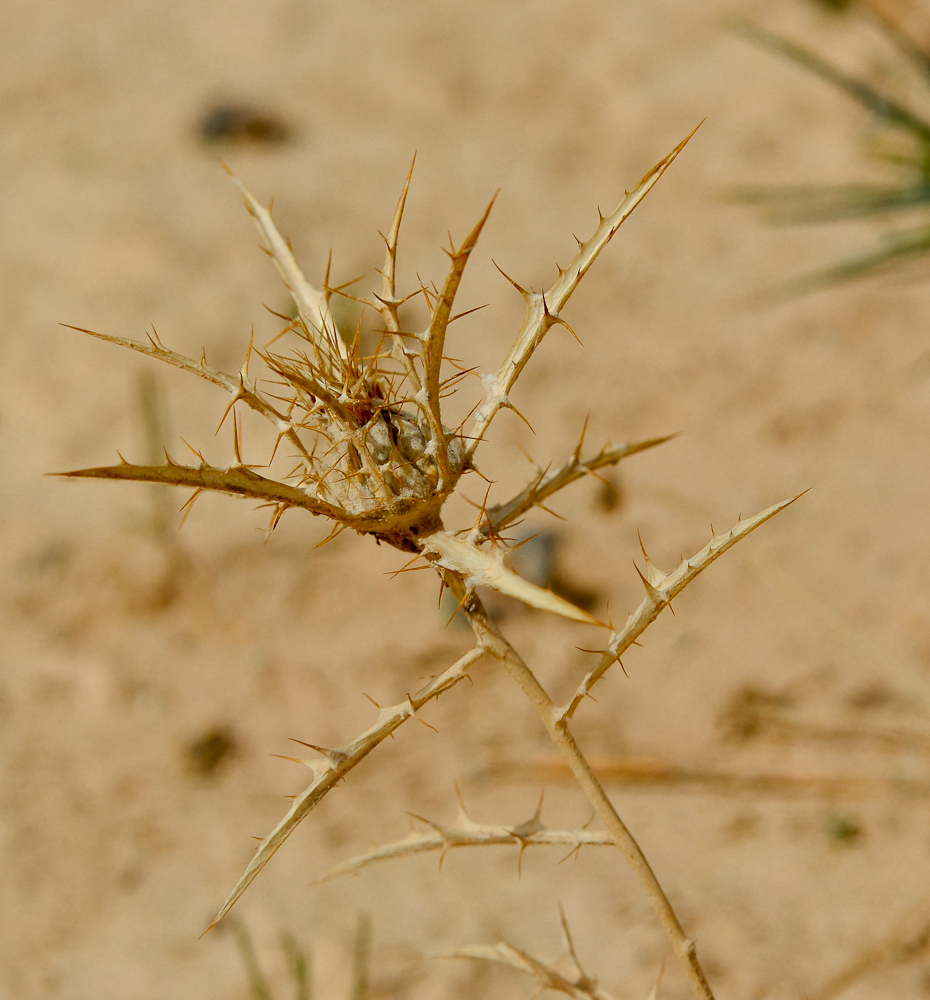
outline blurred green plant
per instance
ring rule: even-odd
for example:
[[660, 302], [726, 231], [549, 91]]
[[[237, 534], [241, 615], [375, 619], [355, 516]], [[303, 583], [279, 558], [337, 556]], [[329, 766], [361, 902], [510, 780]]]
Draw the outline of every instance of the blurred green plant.
[[[777, 285], [765, 292], [765, 298], [787, 298], [869, 275], [930, 251], [930, 119], [863, 76], [849, 75], [809, 49], [758, 26], [740, 21], [731, 23], [731, 28], [754, 44], [791, 61], [847, 95], [870, 114], [872, 128], [867, 146], [870, 155], [879, 163], [888, 180], [835, 185], [737, 186], [729, 191], [734, 200], [764, 208], [770, 222], [781, 224], [818, 224], [880, 217], [887, 226], [877, 243], [825, 267]], [[930, 99], [930, 50], [917, 43], [888, 15], [869, 4], [829, 4], [846, 14], [856, 8], [876, 23], [891, 42], [902, 69], [913, 73]]]
[[[235, 937], [235, 942], [247, 976], [252, 1000], [273, 1000], [273, 994], [268, 980], [259, 962], [251, 936], [244, 924], [234, 920], [232, 927]], [[309, 954], [304, 952], [291, 934], [284, 932], [281, 936], [281, 945], [287, 965], [289, 976], [293, 983], [293, 995], [296, 1000], [311, 1000], [312, 994], [311, 980], [312, 976], [312, 967]], [[352, 1000], [363, 1000], [364, 994], [360, 997], [353, 991]], [[360, 929], [363, 923], [360, 917]]]

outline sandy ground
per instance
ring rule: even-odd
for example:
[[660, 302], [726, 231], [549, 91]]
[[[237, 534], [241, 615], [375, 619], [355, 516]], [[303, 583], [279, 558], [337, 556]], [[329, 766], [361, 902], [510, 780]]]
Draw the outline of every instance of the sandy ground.
[[[501, 189], [461, 293], [464, 306], [491, 305], [453, 327], [452, 353], [484, 371], [497, 365], [520, 318], [519, 301], [491, 265], [541, 288], [608, 207], [703, 118], [704, 126], [589, 275], [566, 314], [585, 346], [556, 329], [519, 385], [516, 402], [536, 431], [505, 413], [479, 457], [499, 501], [530, 475], [521, 447], [543, 465], [569, 453], [588, 414], [590, 445], [681, 431], [675, 441], [623, 464], [612, 499], [596, 481], [581, 484], [525, 527], [551, 533], [556, 575], [619, 620], [639, 601], [637, 530], [660, 566], [704, 545], [709, 530], [810, 487], [810, 494], [714, 566], [660, 621], [578, 717], [577, 731], [698, 945], [718, 998], [827, 997], [831, 978], [884, 942], [895, 942], [841, 995], [920, 997], [930, 992], [927, 951], [930, 694], [930, 385], [927, 364], [930, 289], [919, 270], [762, 309], [746, 305], [749, 294], [875, 237], [871, 226], [774, 230], [719, 196], [727, 183], [857, 179], [870, 171], [861, 149], [862, 113], [820, 83], [725, 31], [722, 16], [736, 13], [805, 40], [845, 64], [895, 76], [880, 38], [799, 2], [649, 0], [475, 3], [407, 2], [7, 0], [0, 9], [3, 217], [0, 437], [0, 844], [0, 997], [100, 1000], [247, 998], [247, 980], [229, 931], [198, 937], [249, 859], [251, 836], [267, 833], [303, 782], [287, 737], [340, 744], [372, 723], [372, 699], [393, 703], [468, 647], [468, 631], [446, 624], [429, 573], [390, 578], [403, 556], [348, 534], [317, 550], [325, 526], [292, 512], [264, 545], [264, 516], [229, 498], [202, 498], [178, 534], [181, 495], [149, 487], [43, 479], [43, 473], [147, 456], [155, 438], [183, 457], [182, 435], [218, 464], [231, 459], [229, 427], [213, 437], [225, 400], [210, 386], [59, 326], [64, 322], [139, 338], [153, 324], [168, 346], [235, 371], [254, 325], [258, 344], [274, 336], [286, 298], [217, 156], [268, 200], [311, 280], [320, 281], [331, 248], [334, 281], [376, 275], [384, 230], [414, 150], [418, 158], [401, 247], [401, 283], [442, 279], [447, 231], [459, 240]], [[514, 686], [489, 665], [425, 713], [374, 754], [296, 832], [235, 908], [280, 999], [292, 995], [278, 937], [289, 932], [313, 956], [317, 997], [349, 997], [358, 914], [373, 922], [370, 996], [527, 997], [533, 985], [504, 969], [423, 959], [425, 953], [504, 938], [547, 960], [560, 955], [559, 902], [589, 971], [616, 997], [646, 997], [664, 964], [663, 997], [690, 995], [639, 885], [612, 851], [526, 851], [519, 878], [515, 848], [461, 851], [388, 863], [346, 880], [310, 887], [327, 866], [408, 832], [411, 814], [451, 820], [456, 781], [475, 819], [515, 824], [531, 815], [545, 786], [544, 822], [579, 827], [591, 818]], [[502, 625], [554, 692], [568, 692], [598, 634], [498, 602]], [[199, 134], [211, 108], [247, 101], [273, 120], [213, 143]], [[621, 781], [623, 768], [642, 759], [672, 770], [648, 787]], [[246, 455], [263, 460], [264, 433], [246, 421]], [[928, 15], [901, 3], [892, 8], [928, 34]], [[473, 406], [467, 382], [453, 405]]]

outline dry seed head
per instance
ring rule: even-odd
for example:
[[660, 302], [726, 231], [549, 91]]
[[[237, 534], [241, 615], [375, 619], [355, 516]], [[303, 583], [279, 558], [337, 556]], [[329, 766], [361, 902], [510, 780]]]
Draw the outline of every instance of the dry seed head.
[[[336, 520], [375, 534], [404, 549], [417, 550], [407, 532], [417, 533], [438, 526], [438, 511], [464, 471], [464, 449], [459, 438], [443, 426], [437, 435], [426, 417], [400, 398], [405, 377], [379, 367], [382, 355], [360, 360], [357, 339], [345, 357], [335, 350], [316, 350], [316, 360], [306, 350], [286, 355], [264, 354], [268, 367], [284, 385], [283, 399], [293, 427], [312, 436], [312, 444], [301, 458], [296, 475], [300, 490], [334, 508]], [[339, 335], [333, 328], [324, 338], [322, 330], [311, 330], [300, 317], [294, 330], [306, 340], [329, 346]]]
[[398, 312], [405, 301], [395, 288], [397, 241], [411, 175], [407, 177], [388, 235], [381, 293], [361, 302], [381, 315], [383, 337], [371, 356], [362, 356], [359, 332], [349, 344], [343, 339], [331, 312], [328, 276], [321, 291], [308, 283], [270, 214], [236, 177], [232, 177], [297, 310], [285, 331], [299, 338], [299, 348], [283, 353], [268, 351], [260, 355], [276, 380], [272, 388], [260, 388], [248, 372], [251, 345], [243, 368], [235, 377], [168, 350], [154, 334], [147, 343], [101, 334], [94, 335], [157, 358], [223, 387], [232, 396], [226, 414], [242, 401], [277, 429], [277, 445], [288, 444], [298, 459], [289, 484], [263, 476], [242, 463], [236, 422], [234, 460], [224, 468], [179, 465], [169, 459], [164, 466], [120, 465], [72, 472], [68, 475], [150, 481], [249, 496], [272, 508], [272, 528], [286, 508], [300, 507], [333, 520], [335, 533], [348, 527], [424, 557], [446, 578], [451, 573], [469, 593], [476, 584], [491, 587], [535, 607], [582, 622], [600, 624], [584, 612], [550, 592], [525, 581], [504, 566], [504, 552], [495, 535], [498, 528], [570, 481], [661, 440], [605, 450], [584, 462], [578, 453], [560, 473], [538, 479], [511, 501], [483, 512], [484, 524], [469, 532], [447, 533], [441, 521], [441, 508], [467, 470], [493, 419], [502, 408], [513, 408], [509, 395], [527, 362], [552, 326], [564, 323], [559, 313], [599, 253], [685, 145], [690, 135], [642, 179], [607, 216], [600, 214], [596, 231], [543, 294], [518, 288], [526, 301], [526, 317], [498, 371], [479, 375], [483, 393], [467, 431], [451, 431], [442, 421], [441, 398], [448, 387], [441, 374], [446, 333], [464, 270], [489, 215], [493, 202], [459, 247], [449, 250], [450, 267], [442, 288], [419, 288], [430, 309], [427, 329], [414, 333], [403, 330]]

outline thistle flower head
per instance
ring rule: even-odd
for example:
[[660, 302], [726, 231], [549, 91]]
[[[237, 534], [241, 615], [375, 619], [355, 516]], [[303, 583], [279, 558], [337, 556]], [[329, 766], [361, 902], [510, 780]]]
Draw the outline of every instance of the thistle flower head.
[[266, 353], [262, 358], [283, 389], [278, 393], [291, 426], [304, 445], [295, 474], [298, 488], [329, 506], [335, 521], [378, 535], [403, 550], [417, 550], [409, 534], [437, 526], [439, 509], [465, 469], [465, 452], [460, 438], [448, 428], [430, 423], [427, 397], [407, 394], [409, 378], [397, 369], [382, 343], [371, 358], [361, 358], [358, 333], [348, 348], [328, 316], [315, 328], [299, 315], [290, 327], [308, 346], [288, 354]]
[[268, 212], [237, 179], [233, 178], [294, 301], [297, 315], [289, 327], [304, 343], [288, 355], [268, 353], [262, 357], [281, 383], [290, 440], [298, 449], [297, 485], [307, 496], [325, 503], [337, 524], [375, 535], [403, 550], [418, 551], [417, 537], [440, 528], [439, 511], [467, 466], [461, 437], [442, 424], [440, 409], [442, 352], [452, 304], [467, 261], [488, 216], [490, 208], [460, 248], [451, 252], [452, 267], [441, 296], [420, 287], [430, 307], [430, 323], [424, 332], [402, 331], [394, 280], [398, 236], [410, 181], [409, 173], [386, 242], [382, 294], [362, 303], [380, 313], [383, 323], [381, 339], [371, 357], [361, 356], [359, 331], [347, 345], [336, 325], [329, 307], [331, 294], [328, 272], [321, 292], [308, 284]]
[[[234, 461], [220, 469], [202, 460], [195, 466], [181, 465], [168, 458], [163, 466], [119, 465], [78, 471], [66, 475], [150, 481], [249, 496], [272, 508], [272, 529], [284, 511], [295, 506], [332, 520], [336, 532], [348, 527], [424, 557], [442, 573], [455, 575], [467, 591], [477, 585], [494, 587], [531, 605], [591, 624], [595, 620], [565, 600], [522, 579], [506, 567], [499, 532], [567, 483], [663, 439], [604, 449], [585, 460], [578, 449], [561, 469], [540, 473], [516, 498], [483, 511], [478, 526], [463, 532], [446, 532], [440, 510], [466, 471], [473, 468], [475, 452], [500, 409], [511, 406], [509, 394], [536, 348], [553, 325], [565, 324], [560, 313], [584, 274], [624, 221], [689, 140], [685, 139], [628, 193], [610, 215], [600, 215], [597, 228], [546, 292], [531, 292], [512, 281], [526, 303], [526, 316], [498, 370], [480, 375], [484, 396], [473, 411], [470, 426], [451, 429], [443, 423], [441, 399], [463, 372], [442, 378], [445, 339], [463, 272], [491, 211], [491, 205], [462, 243], [449, 249], [450, 268], [441, 287], [420, 287], [400, 298], [395, 287], [397, 245], [411, 174], [407, 178], [388, 233], [380, 292], [361, 302], [381, 315], [381, 339], [371, 356], [363, 356], [358, 332], [349, 343], [342, 337], [330, 309], [331, 296], [343, 290], [330, 288], [328, 272], [320, 290], [307, 281], [268, 211], [236, 177], [232, 177], [293, 300], [296, 313], [285, 332], [296, 334], [300, 347], [289, 352], [266, 351], [261, 356], [276, 381], [260, 388], [249, 373], [251, 346], [241, 371], [233, 376], [167, 349], [153, 332], [147, 343], [85, 331], [180, 367], [225, 389], [232, 396], [226, 414], [242, 402], [272, 423], [278, 432], [275, 450], [286, 444], [298, 462], [287, 482], [268, 478], [243, 463], [239, 447], [238, 422], [234, 413]], [[423, 295], [430, 317], [424, 330], [404, 330], [399, 310], [410, 297]]]

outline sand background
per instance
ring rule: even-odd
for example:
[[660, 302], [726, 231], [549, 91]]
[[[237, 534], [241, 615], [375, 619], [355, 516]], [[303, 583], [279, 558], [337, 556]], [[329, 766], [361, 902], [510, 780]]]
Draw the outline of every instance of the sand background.
[[[565, 315], [586, 346], [555, 330], [520, 383], [516, 402], [536, 431], [504, 413], [480, 459], [500, 501], [530, 475], [521, 447], [543, 465], [569, 453], [587, 415], [590, 445], [681, 431], [674, 442], [624, 463], [614, 481], [621, 501], [608, 511], [598, 482], [582, 483], [525, 527], [552, 533], [557, 573], [620, 620], [639, 599], [637, 530], [661, 566], [705, 544], [709, 530], [810, 487], [810, 494], [713, 567], [661, 620], [577, 719], [580, 744], [601, 762], [646, 758], [705, 773], [868, 779], [859, 793], [758, 794], [731, 785], [608, 786], [697, 942], [719, 997], [809, 997], [877, 941], [920, 932], [927, 908], [930, 705], [930, 393], [926, 267], [761, 309], [748, 296], [876, 237], [875, 225], [775, 229], [720, 196], [729, 183], [859, 179], [876, 171], [863, 152], [864, 113], [821, 83], [726, 31], [721, 19], [734, 13], [781, 31], [919, 98], [877, 31], [798, 2], [643, 0], [496, 3], [386, 2], [7, 0], [0, 11], [2, 228], [0, 356], [0, 844], [0, 997], [22, 999], [247, 998], [249, 988], [230, 933], [200, 934], [303, 775], [269, 753], [293, 753], [288, 737], [339, 744], [371, 724], [373, 699], [393, 703], [468, 647], [468, 633], [446, 623], [428, 573], [388, 578], [403, 556], [348, 534], [317, 550], [325, 526], [291, 512], [266, 546], [263, 515], [232, 499], [203, 497], [178, 535], [181, 495], [133, 485], [60, 481], [44, 473], [146, 457], [153, 428], [180, 459], [186, 438], [219, 464], [232, 458], [228, 428], [213, 437], [225, 401], [214, 387], [59, 326], [64, 322], [137, 338], [153, 323], [168, 346], [235, 371], [254, 325], [258, 344], [275, 335], [286, 298], [217, 156], [274, 206], [310, 280], [320, 281], [331, 248], [335, 281], [376, 274], [381, 241], [413, 152], [418, 153], [401, 248], [401, 286], [443, 277], [446, 232], [460, 240], [501, 189], [461, 293], [463, 306], [491, 304], [453, 328], [452, 353], [484, 371], [497, 366], [520, 319], [520, 303], [490, 260], [528, 286], [543, 287], [606, 208], [705, 117], [702, 129], [589, 274]], [[420, 953], [504, 938], [550, 960], [560, 954], [557, 901], [565, 908], [583, 961], [617, 997], [645, 997], [664, 962], [663, 997], [689, 995], [640, 888], [617, 856], [594, 848], [559, 866], [558, 851], [527, 851], [518, 879], [516, 849], [495, 849], [400, 861], [313, 889], [308, 883], [333, 863], [407, 832], [412, 814], [452, 819], [456, 781], [476, 819], [514, 823], [529, 817], [544, 786], [543, 818], [552, 825], [583, 825], [590, 813], [556, 769], [539, 725], [507, 679], [487, 666], [424, 715], [438, 732], [410, 723], [324, 802], [279, 853], [237, 906], [278, 997], [291, 995], [277, 936], [285, 930], [314, 955], [317, 996], [348, 997], [357, 915], [372, 917], [371, 996], [524, 997], [533, 987], [504, 969], [420, 959]], [[500, 603], [503, 626], [556, 693], [569, 690], [598, 635]], [[204, 142], [197, 123], [223, 102], [250, 102], [287, 127], [285, 142]], [[927, 954], [917, 947], [906, 961], [873, 970], [843, 995], [921, 997], [930, 992]], [[212, 772], [198, 773], [191, 747], [220, 732], [235, 748]], [[734, 708], [767, 710], [756, 738], [734, 738]], [[921, 39], [930, 39], [930, 11], [888, 3]], [[246, 454], [263, 460], [264, 433], [246, 420]]]

